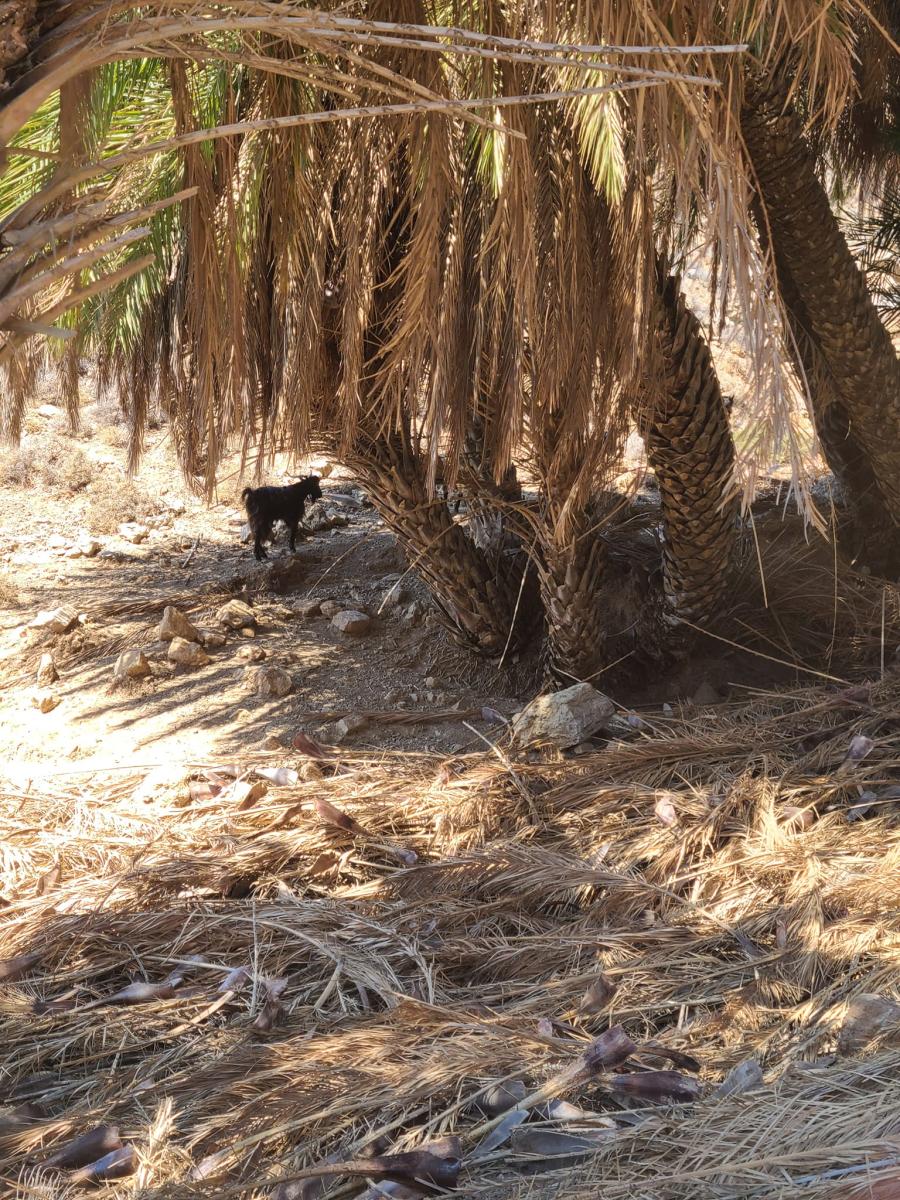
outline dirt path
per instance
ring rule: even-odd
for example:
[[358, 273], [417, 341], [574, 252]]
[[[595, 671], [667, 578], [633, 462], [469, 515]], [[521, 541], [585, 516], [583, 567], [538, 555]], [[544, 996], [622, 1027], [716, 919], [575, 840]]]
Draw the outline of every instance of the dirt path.
[[[113, 429], [93, 426], [91, 438], [71, 439], [61, 430], [61, 415], [35, 416], [17, 460], [7, 460], [0, 498], [0, 666], [3, 757], [13, 761], [53, 763], [56, 769], [208, 760], [259, 746], [274, 734], [287, 745], [298, 730], [327, 740], [333, 720], [347, 712], [394, 712], [394, 721], [374, 719], [351, 740], [359, 746], [451, 753], [480, 741], [463, 719], [489, 735], [490, 727], [468, 715], [486, 705], [512, 710], [523, 679], [476, 664], [431, 623], [423, 589], [405, 569], [397, 544], [371, 509], [342, 509], [327, 501], [328, 490], [347, 492], [351, 480], [331, 478], [311, 523], [319, 525], [291, 557], [284, 539], [272, 547], [270, 562], [259, 567], [240, 538], [243, 517], [235, 504], [234, 484], [211, 509], [186, 493], [164, 436], [148, 454], [134, 486], [125, 478], [125, 452]], [[231, 633], [204, 668], [172, 670], [155, 630], [165, 604], [177, 605], [198, 627], [214, 625], [216, 610], [232, 595], [251, 601], [258, 618], [256, 638]], [[288, 670], [294, 687], [284, 699], [262, 699], [247, 691], [245, 668], [258, 662]], [[325, 615], [306, 613], [309, 601], [328, 601], [370, 614], [373, 630], [362, 639], [342, 635]], [[38, 645], [24, 628], [38, 611], [69, 605], [80, 618], [75, 630]], [[45, 650], [52, 652], [60, 677], [51, 690], [60, 702], [46, 714], [34, 706], [36, 665]], [[120, 651], [142, 647], [152, 665], [152, 677], [114, 685], [113, 668]], [[86, 477], [75, 490], [42, 482], [37, 465], [53, 453], [59, 479]], [[149, 528], [146, 540], [134, 545], [117, 534], [119, 520], [136, 520]], [[68, 557], [99, 525], [107, 529], [94, 535], [103, 548], [95, 557]], [[405, 723], [421, 710], [446, 711], [457, 704], [462, 715], [432, 722]], [[23, 462], [37, 476], [19, 484], [14, 468]]]

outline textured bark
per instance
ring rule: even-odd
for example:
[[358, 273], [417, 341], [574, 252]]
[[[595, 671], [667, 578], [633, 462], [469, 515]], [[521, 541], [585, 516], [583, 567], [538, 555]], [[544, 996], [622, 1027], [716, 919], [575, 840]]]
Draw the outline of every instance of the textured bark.
[[606, 664], [606, 610], [600, 599], [607, 560], [607, 544], [597, 533], [590, 513], [585, 513], [584, 536], [574, 537], [571, 544], [555, 552], [545, 546], [540, 574], [541, 593], [546, 614], [550, 672], [568, 682], [576, 681], [591, 682]]
[[689, 310], [675, 280], [661, 275], [654, 316], [655, 382], [659, 390], [645, 400], [638, 418], [647, 447], [648, 459], [659, 484], [664, 535], [664, 581], [667, 617], [673, 621], [682, 618], [701, 624], [713, 616], [728, 587], [728, 572], [737, 541], [736, 500], [728, 497], [734, 461], [734, 450], [728, 414], [712, 359], [697, 317]]
[[765, 243], [770, 241], [780, 290], [797, 347], [795, 351], [810, 384], [816, 423], [828, 462], [850, 503], [856, 543], [872, 568], [895, 574], [900, 564], [900, 385], [900, 362], [829, 204], [827, 193], [816, 175], [813, 154], [804, 139], [799, 119], [784, 103], [781, 90], [772, 80], [756, 80], [747, 89], [742, 115], [742, 130], [759, 189], [758, 223]]
[[36, 23], [37, 0], [4, 0], [0, 5], [0, 93], [7, 84], [9, 78], [28, 55], [31, 46], [37, 34]]
[[374, 442], [344, 458], [366, 485], [375, 504], [389, 528], [395, 533], [411, 564], [425, 580], [449, 630], [465, 645], [489, 656], [501, 655], [508, 646], [516, 646], [524, 624], [516, 619], [516, 604], [521, 576], [509, 570], [502, 561], [485, 553], [453, 518], [445, 500], [428, 496], [425, 466], [399, 438]]

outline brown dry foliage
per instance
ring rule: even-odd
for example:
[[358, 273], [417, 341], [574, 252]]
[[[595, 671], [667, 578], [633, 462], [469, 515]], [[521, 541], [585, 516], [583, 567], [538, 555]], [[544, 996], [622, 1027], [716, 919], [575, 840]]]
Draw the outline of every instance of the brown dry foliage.
[[[407, 1151], [444, 1132], [463, 1138], [462, 1194], [592, 1196], [627, 1197], [833, 1196], [832, 1172], [849, 1168], [853, 1188], [871, 1164], [896, 1155], [899, 1056], [888, 1044], [836, 1061], [836, 1014], [854, 996], [900, 992], [900, 840], [897, 801], [887, 795], [861, 820], [847, 817], [862, 791], [881, 792], [900, 776], [900, 737], [894, 722], [900, 683], [891, 678], [864, 691], [825, 690], [760, 695], [747, 705], [658, 721], [625, 743], [574, 761], [527, 762], [487, 753], [442, 762], [431, 756], [376, 758], [344, 749], [324, 766], [325, 778], [270, 789], [264, 800], [246, 808], [213, 771], [191, 801], [186, 768], [141, 781], [138, 773], [46, 777], [26, 790], [10, 781], [0, 791], [3, 922], [0, 959], [41, 951], [41, 964], [4, 988], [0, 1028], [9, 1103], [34, 1100], [47, 1116], [0, 1131], [0, 1175], [10, 1180], [84, 1130], [108, 1122], [124, 1129], [141, 1154], [141, 1196], [179, 1200], [204, 1194], [258, 1196], [307, 1164], [364, 1158], [373, 1135], [384, 1132], [390, 1152]], [[637, 1108], [601, 1079], [565, 1095], [584, 1115], [552, 1130], [607, 1133], [581, 1174], [539, 1157], [539, 1180], [523, 1179], [529, 1156], [504, 1145], [481, 1161], [471, 1156], [486, 1127], [469, 1104], [479, 1089], [512, 1076], [531, 1092], [577, 1065], [588, 1044], [611, 1024], [621, 1024], [640, 1050], [639, 1071], [698, 1060], [705, 1098], [688, 1106]], [[762, 1064], [765, 1085], [754, 1093], [715, 1099], [711, 1092], [730, 1070], [751, 1056]], [[142, 1005], [102, 1006], [135, 979], [166, 985]], [[584, 1012], [582, 998], [602, 973], [615, 987], [603, 1012]], [[365, 832], [334, 828], [315, 809], [324, 798]], [[860, 734], [876, 743], [864, 761], [847, 765], [847, 747]], [[275, 988], [279, 999], [271, 1022], [260, 1018]], [[668, 826], [657, 815], [663, 798], [677, 819]], [[34, 1017], [34, 1000], [63, 1002]], [[257, 753], [236, 766], [248, 771], [267, 757]], [[203, 1161], [205, 1183], [189, 1175]]]

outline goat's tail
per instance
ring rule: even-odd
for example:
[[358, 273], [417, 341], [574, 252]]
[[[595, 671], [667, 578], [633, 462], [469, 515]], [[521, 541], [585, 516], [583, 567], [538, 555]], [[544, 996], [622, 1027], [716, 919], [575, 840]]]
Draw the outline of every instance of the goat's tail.
[[245, 487], [241, 493], [241, 500], [245, 502], [250, 494], [252, 489], [249, 487]]

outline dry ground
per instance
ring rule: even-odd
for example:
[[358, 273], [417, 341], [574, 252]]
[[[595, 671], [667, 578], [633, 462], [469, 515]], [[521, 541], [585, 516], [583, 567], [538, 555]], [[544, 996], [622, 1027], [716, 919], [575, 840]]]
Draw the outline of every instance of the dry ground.
[[[186, 495], [160, 428], [136, 482], [126, 480], [121, 432], [111, 413], [90, 409], [91, 438], [70, 439], [56, 416], [31, 415], [25, 447], [0, 462], [0, 727], [0, 1195], [57, 1200], [81, 1193], [78, 1166], [114, 1153], [103, 1195], [159, 1200], [209, 1196], [309, 1200], [318, 1195], [417, 1195], [445, 1188], [460, 1196], [672, 1200], [891, 1200], [900, 1194], [900, 684], [891, 672], [871, 687], [827, 682], [787, 693], [749, 687], [722, 655], [716, 683], [739, 682], [730, 705], [678, 706], [713, 661], [666, 682], [632, 735], [577, 757], [511, 755], [502, 721], [483, 719], [483, 705], [509, 713], [536, 682], [536, 663], [478, 667], [408, 605], [423, 597], [409, 577], [403, 606], [384, 608], [366, 639], [344, 639], [325, 618], [299, 615], [303, 600], [333, 598], [376, 614], [402, 567], [393, 541], [368, 509], [260, 569], [240, 541], [234, 477], [210, 509]], [[153, 631], [164, 604], [175, 603], [201, 626], [230, 595], [251, 599], [261, 622], [255, 639], [233, 635], [198, 671], [167, 671]], [[37, 610], [71, 604], [84, 620], [50, 644], [60, 671], [57, 708], [41, 714], [31, 702], [40, 651], [20, 631]], [[295, 680], [289, 697], [264, 701], [243, 690], [246, 655], [261, 651]], [[114, 689], [111, 669], [122, 647], [148, 645], [154, 677]], [[349, 742], [328, 744], [329, 723], [343, 711], [385, 713]], [[66, 547], [86, 529], [102, 538], [108, 557], [66, 558]], [[121, 519], [144, 520], [152, 533], [137, 547], [115, 534]], [[523, 1106], [496, 1124], [497, 1086]], [[297, 1177], [328, 1160], [335, 1175], [326, 1183]], [[67, 1152], [71, 1139], [100, 1128], [91, 1147]], [[428, 1144], [432, 1157], [390, 1158]]]

